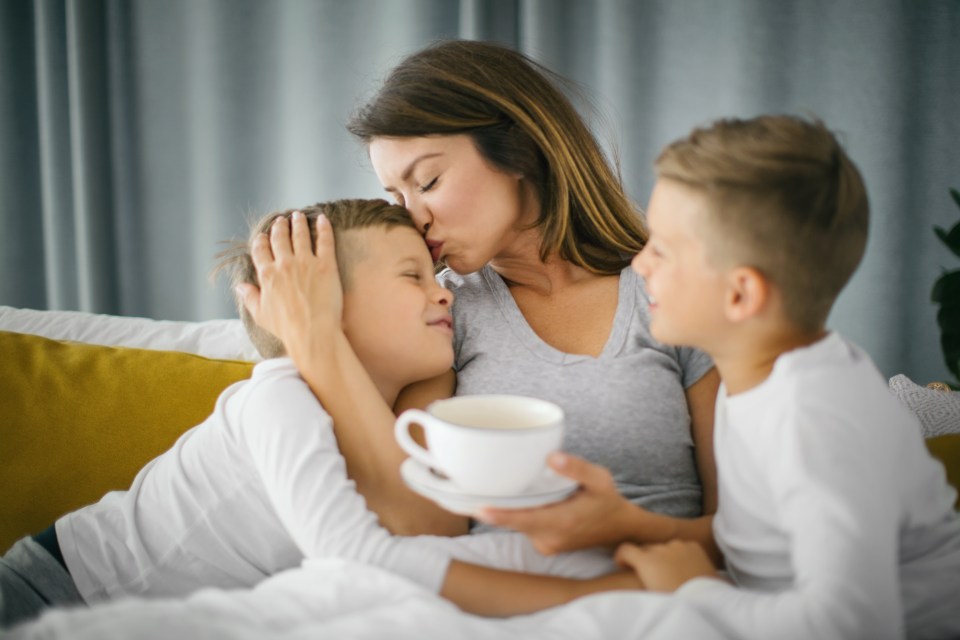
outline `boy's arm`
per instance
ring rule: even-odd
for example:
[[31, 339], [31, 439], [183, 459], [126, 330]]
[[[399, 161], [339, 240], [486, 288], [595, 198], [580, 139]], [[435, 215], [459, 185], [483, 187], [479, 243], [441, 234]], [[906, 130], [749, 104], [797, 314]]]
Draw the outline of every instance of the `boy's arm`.
[[[649, 558], [631, 559], [650, 588], [669, 591], [681, 584], [676, 595], [690, 603], [728, 635], [740, 638], [848, 638], [903, 637], [904, 613], [900, 582], [900, 511], [890, 504], [898, 499], [898, 480], [916, 471], [909, 465], [914, 453], [890, 442], [889, 434], [873, 427], [883, 422], [883, 416], [866, 415], [862, 405], [853, 409], [857, 416], [842, 416], [845, 386], [834, 381], [831, 389], [829, 383], [792, 406], [784, 393], [783, 423], [768, 419], [763, 423], [770, 447], [760, 469], [749, 467], [756, 464], [755, 451], [738, 459], [736, 450], [725, 452], [732, 466], [749, 469], [751, 477], [769, 492], [769, 511], [775, 515], [776, 530], [788, 532], [786, 556], [779, 560], [790, 567], [790, 585], [785, 588], [739, 588], [720, 580], [698, 578], [689, 558], [676, 558], [659, 550]], [[754, 540], [743, 540], [743, 532], [738, 533], [744, 555], [754, 552], [753, 562], [776, 566], [777, 560], [771, 558], [771, 541], [756, 533]], [[896, 459], [899, 474], [890, 474]], [[743, 481], [732, 490], [743, 490]]]
[[253, 243], [251, 253], [257, 267], [263, 291], [251, 285], [242, 285], [244, 304], [257, 323], [281, 339], [302, 376], [333, 420], [340, 450], [347, 462], [348, 472], [371, 509], [379, 515], [382, 523], [394, 533], [408, 535], [420, 534], [457, 535], [467, 531], [468, 519], [448, 512], [409, 490], [401, 479], [399, 467], [406, 456], [395, 442], [393, 432], [394, 415], [356, 356], [341, 328], [342, 292], [338, 276], [332, 230], [328, 222], [321, 216], [316, 225], [316, 254], [312, 251], [308, 224], [304, 216], [293, 214], [291, 228], [285, 218], [280, 218], [273, 226], [269, 237], [260, 235]]
[[325, 354], [326, 349], [322, 347], [300, 361], [295, 360], [302, 376], [333, 418], [338, 445], [347, 463], [347, 472], [366, 499], [370, 509], [377, 513], [384, 526], [397, 535], [461, 535], [468, 532], [469, 523], [467, 518], [450, 513], [410, 490], [403, 481], [399, 469], [407, 455], [398, 445], [393, 435], [393, 427], [396, 416], [384, 401], [344, 335], [340, 331], [330, 343], [331, 350]]
[[479, 615], [501, 617], [524, 614], [564, 604], [584, 595], [615, 590], [641, 589], [642, 585], [638, 577], [631, 571], [620, 571], [596, 578], [583, 580], [512, 572], [489, 568], [452, 560], [440, 594], [465, 611]]
[[696, 577], [720, 579], [717, 568], [709, 558], [702, 546], [694, 542], [675, 540], [666, 543], [646, 545], [638, 545], [626, 543], [618, 547], [615, 558], [618, 564], [632, 569], [649, 591], [672, 592]]
[[246, 442], [258, 476], [282, 524], [306, 557], [339, 557], [373, 565], [405, 577], [439, 593], [468, 612], [489, 616], [505, 616], [526, 613], [561, 604], [583, 595], [605, 590], [639, 588], [639, 580], [633, 572], [622, 572], [588, 580], [547, 577], [493, 569], [454, 560], [432, 538], [394, 536], [381, 527], [349, 479], [328, 418], [292, 367], [288, 370], [271, 372], [272, 377], [251, 382], [244, 403], [234, 416], [238, 436]]
[[236, 439], [244, 443], [252, 464], [243, 477], [258, 481], [280, 522], [302, 553], [308, 557], [339, 557], [377, 566], [417, 582], [434, 591], [439, 589], [448, 564], [448, 554], [438, 552], [431, 539], [395, 537], [382, 527], [347, 474], [345, 461], [340, 453], [329, 415], [325, 413], [291, 363], [277, 362], [246, 386], [242, 402], [237, 402], [229, 415], [229, 427]]

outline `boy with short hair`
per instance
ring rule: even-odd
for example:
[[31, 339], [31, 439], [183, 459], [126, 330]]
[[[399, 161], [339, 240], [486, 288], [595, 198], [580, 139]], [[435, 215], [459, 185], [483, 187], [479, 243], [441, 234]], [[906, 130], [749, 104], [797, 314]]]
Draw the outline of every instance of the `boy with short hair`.
[[[218, 398], [213, 414], [140, 471], [128, 491], [108, 493], [101, 501], [60, 518], [53, 527], [34, 538], [22, 538], [0, 561], [0, 629], [36, 615], [46, 608], [111, 600], [124, 596], [184, 596], [202, 587], [247, 588], [278, 572], [299, 565], [303, 557], [334, 556], [376, 565], [411, 579], [475, 613], [503, 615], [545, 608], [594, 591], [638, 585], [635, 576], [626, 572], [584, 581], [509, 573], [456, 561], [450, 557], [485, 557], [448, 541], [390, 536], [349, 481], [330, 420], [275, 337], [259, 329], [239, 303], [241, 315], [254, 343], [266, 360], [256, 365], [251, 378], [228, 387]], [[343, 321], [346, 335], [388, 403], [409, 383], [439, 375], [452, 363], [451, 293], [436, 282], [430, 253], [405, 209], [381, 200], [344, 200], [268, 215], [252, 231], [255, 239], [278, 219], [306, 215], [327, 231], [334, 227], [343, 285]], [[222, 267], [234, 270], [234, 284], [257, 281], [249, 250], [254, 239], [227, 252]]]
[[731, 582], [721, 580], [699, 545], [681, 542], [645, 547], [623, 545], [617, 560], [634, 568], [648, 589], [677, 592], [733, 638], [960, 638], [960, 519], [953, 509], [956, 492], [946, 484], [944, 469], [927, 453], [916, 418], [894, 398], [866, 353], [824, 326], [831, 306], [862, 258], [867, 237], [868, 203], [860, 173], [822, 122], [770, 115], [750, 120], [721, 120], [666, 147], [656, 162], [658, 178], [647, 210], [650, 240], [633, 265], [647, 281], [654, 337], [664, 342], [700, 347], [713, 357], [723, 380], [716, 407], [715, 448], [719, 474], [719, 508], [712, 526]]

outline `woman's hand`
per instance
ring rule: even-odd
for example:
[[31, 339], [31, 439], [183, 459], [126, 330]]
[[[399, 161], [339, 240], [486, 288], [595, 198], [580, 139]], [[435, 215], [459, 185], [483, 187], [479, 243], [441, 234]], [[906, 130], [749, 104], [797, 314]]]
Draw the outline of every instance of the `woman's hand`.
[[640, 546], [628, 543], [621, 545], [616, 552], [615, 560], [619, 565], [632, 568], [644, 586], [650, 591], [673, 592], [691, 579], [698, 577], [718, 578], [716, 568], [701, 545], [691, 541], [674, 540], [666, 543]]
[[549, 465], [557, 472], [578, 482], [581, 489], [570, 498], [557, 504], [533, 509], [511, 510], [484, 508], [476, 517], [485, 523], [515, 529], [528, 536], [536, 549], [541, 553], [550, 554], [598, 546], [613, 546], [626, 539], [630, 530], [636, 523], [632, 522], [640, 510], [620, 495], [611, 475], [607, 469], [568, 454], [556, 453], [549, 458]]
[[336, 260], [333, 232], [328, 220], [321, 214], [316, 221], [316, 252], [312, 247], [308, 222], [302, 212], [293, 212], [290, 223], [285, 217], [278, 218], [271, 227], [269, 235], [261, 233], [253, 242], [251, 253], [260, 284], [260, 288], [250, 284], [240, 285], [239, 289], [245, 306], [256, 323], [279, 338], [284, 344], [288, 353], [299, 365], [301, 360], [310, 357], [311, 349], [329, 343], [324, 337], [340, 329], [342, 314], [342, 291]]

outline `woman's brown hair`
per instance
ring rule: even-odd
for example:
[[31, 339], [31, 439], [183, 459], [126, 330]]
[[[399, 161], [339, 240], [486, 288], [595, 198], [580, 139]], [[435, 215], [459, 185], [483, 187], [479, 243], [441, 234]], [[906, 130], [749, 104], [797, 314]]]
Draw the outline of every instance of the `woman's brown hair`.
[[542, 232], [541, 260], [553, 254], [598, 274], [617, 274], [645, 244], [646, 232], [638, 212], [624, 192], [618, 172], [614, 170], [588, 126], [558, 86], [562, 78], [516, 51], [495, 44], [475, 41], [453, 40], [439, 42], [405, 58], [392, 70], [375, 96], [350, 119], [347, 129], [367, 144], [374, 138], [468, 134], [482, 155], [499, 170], [523, 176], [537, 191], [541, 209], [537, 224]]

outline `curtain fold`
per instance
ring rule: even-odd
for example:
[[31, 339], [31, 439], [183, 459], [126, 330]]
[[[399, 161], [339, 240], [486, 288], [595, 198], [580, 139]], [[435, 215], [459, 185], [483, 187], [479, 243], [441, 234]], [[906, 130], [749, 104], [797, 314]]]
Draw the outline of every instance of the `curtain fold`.
[[374, 197], [382, 194], [364, 154], [342, 125], [399, 58], [439, 38], [458, 37], [493, 40], [518, 48], [571, 80], [571, 94], [611, 154], [618, 156], [629, 193], [642, 206], [653, 184], [651, 164], [661, 145], [714, 118], [772, 112], [815, 113], [841, 134], [868, 181], [873, 217], [866, 259], [831, 316], [831, 324], [867, 348], [887, 375], [903, 372], [920, 381], [945, 377], [929, 290], [941, 270], [958, 266], [933, 236], [932, 225], [949, 226], [960, 219], [947, 190], [960, 185], [960, 3], [952, 1], [763, 0], [372, 0], [7, 0], [0, 3], [0, 229], [0, 304], [30, 308], [71, 309], [194, 321], [234, 314], [230, 292], [206, 279], [221, 241], [245, 234], [248, 219], [270, 210], [341, 197]]

